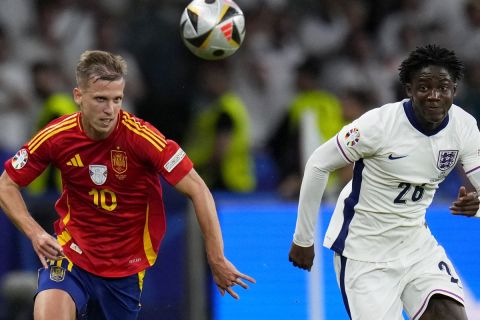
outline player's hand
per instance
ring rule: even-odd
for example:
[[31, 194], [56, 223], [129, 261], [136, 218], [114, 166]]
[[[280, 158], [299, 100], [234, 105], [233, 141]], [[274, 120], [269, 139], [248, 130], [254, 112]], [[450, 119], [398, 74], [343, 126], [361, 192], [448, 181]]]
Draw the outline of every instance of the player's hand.
[[38, 256], [44, 268], [48, 268], [47, 259], [56, 260], [60, 259], [64, 256], [62, 247], [61, 246], [54, 237], [45, 232], [37, 235], [32, 238], [32, 243], [34, 250]]
[[249, 276], [238, 271], [234, 265], [227, 259], [223, 258], [220, 262], [213, 262], [209, 261], [210, 266], [212, 273], [214, 282], [215, 282], [222, 296], [224, 296], [226, 292], [230, 294], [234, 299], [239, 299], [239, 295], [232, 289], [236, 284], [247, 290], [248, 286], [243, 280], [246, 280], [252, 283], [256, 283], [255, 279]]
[[303, 247], [299, 246], [292, 242], [291, 248], [289, 254], [289, 261], [292, 262], [293, 266], [298, 267], [305, 270], [310, 271], [313, 264], [314, 256], [315, 256], [314, 249], [314, 245], [307, 247]]
[[477, 212], [479, 208], [480, 201], [479, 201], [477, 192], [467, 192], [465, 187], [461, 186], [456, 200], [452, 204], [449, 209], [450, 209], [451, 213], [455, 215], [474, 216]]

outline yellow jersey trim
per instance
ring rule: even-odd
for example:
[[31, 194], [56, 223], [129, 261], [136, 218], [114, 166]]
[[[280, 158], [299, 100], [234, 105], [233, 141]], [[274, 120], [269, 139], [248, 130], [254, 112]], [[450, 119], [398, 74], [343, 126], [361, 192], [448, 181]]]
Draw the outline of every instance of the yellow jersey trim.
[[60, 245], [63, 246], [72, 239], [71, 236], [67, 230], [65, 229], [61, 234], [57, 236], [57, 240]]
[[144, 278], [145, 276], [146, 270], [144, 270], [138, 273], [139, 282], [139, 286], [141, 292], [143, 289]]
[[67, 195], [67, 199], [66, 204], [67, 202], [68, 211], [66, 215], [65, 216], [62, 221], [65, 226], [67, 225], [70, 219], [71, 215], [71, 209], [70, 207], [68, 193]]
[[28, 146], [30, 153], [34, 153], [36, 149], [42, 145], [46, 140], [60, 132], [64, 131], [77, 126], [77, 119], [76, 121], [77, 114], [73, 114], [60, 122], [56, 124], [49, 126], [41, 131], [37, 134], [28, 142]]
[[129, 113], [124, 113], [122, 117], [122, 123], [127, 126], [127, 128], [136, 133], [140, 135], [149, 141], [161, 150], [166, 146], [166, 142], [165, 138], [154, 131], [150, 128], [144, 125], [142, 125], [128, 114]]
[[146, 218], [144, 229], [143, 240], [144, 247], [144, 251], [150, 265], [151, 266], [153, 265], [157, 257], [157, 255], [154, 250], [152, 244], [148, 226], [149, 226], [149, 205], [147, 205]]

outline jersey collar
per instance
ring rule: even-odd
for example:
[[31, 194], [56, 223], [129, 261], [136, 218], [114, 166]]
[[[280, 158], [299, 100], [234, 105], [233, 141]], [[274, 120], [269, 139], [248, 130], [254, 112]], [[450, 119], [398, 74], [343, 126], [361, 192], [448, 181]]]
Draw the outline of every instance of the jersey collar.
[[403, 102], [403, 107], [406, 115], [409, 121], [415, 129], [416, 129], [423, 134], [427, 136], [432, 136], [436, 134], [442, 130], [448, 125], [449, 121], [449, 116], [448, 112], [447, 115], [443, 121], [441, 123], [435, 130], [431, 131], [427, 131], [423, 129], [416, 117], [413, 109], [413, 105], [411, 99], [407, 100], [407, 101]]

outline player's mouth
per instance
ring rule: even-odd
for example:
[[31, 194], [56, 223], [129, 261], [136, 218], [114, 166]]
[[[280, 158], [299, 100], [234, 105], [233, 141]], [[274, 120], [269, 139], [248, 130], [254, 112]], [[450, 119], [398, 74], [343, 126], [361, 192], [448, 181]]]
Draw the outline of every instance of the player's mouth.
[[431, 112], [438, 113], [443, 113], [444, 111], [442, 107], [437, 105], [430, 105], [429, 107], [428, 105], [426, 109]]
[[100, 119], [100, 122], [102, 126], [106, 127], [110, 126], [110, 125], [113, 121], [113, 119]]

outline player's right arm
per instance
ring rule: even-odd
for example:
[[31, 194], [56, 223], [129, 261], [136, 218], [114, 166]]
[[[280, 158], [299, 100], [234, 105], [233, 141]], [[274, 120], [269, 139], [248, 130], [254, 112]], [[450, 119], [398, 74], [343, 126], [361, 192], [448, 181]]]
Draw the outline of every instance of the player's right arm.
[[341, 155], [336, 145], [337, 137], [334, 137], [323, 144], [313, 152], [306, 164], [304, 175], [301, 186], [300, 193], [297, 219], [294, 237], [289, 254], [289, 260], [295, 266], [306, 270], [310, 270], [313, 264], [314, 254], [314, 233], [318, 218], [318, 214], [323, 194], [327, 184], [329, 173], [337, 169], [345, 166], [349, 164]]
[[238, 294], [231, 288], [235, 285], [239, 285], [245, 289], [249, 287], [242, 279], [255, 283], [255, 279], [238, 271], [234, 265], [224, 256], [222, 234], [213, 197], [210, 191], [203, 180], [192, 167], [189, 173], [178, 182], [175, 186], [176, 189], [190, 198], [193, 204], [196, 216], [203, 234], [207, 257], [212, 273], [213, 278], [223, 296], [227, 292], [236, 299], [239, 298]]
[[24, 200], [21, 194], [19, 185], [15, 184], [5, 170], [0, 177], [0, 206], [11, 221], [15, 224], [17, 228], [25, 234], [32, 242], [33, 247], [41, 262], [44, 267], [47, 268], [46, 258], [51, 259], [58, 259], [58, 257], [62, 255], [62, 248], [55, 239], [44, 230], [33, 218], [28, 211]]

